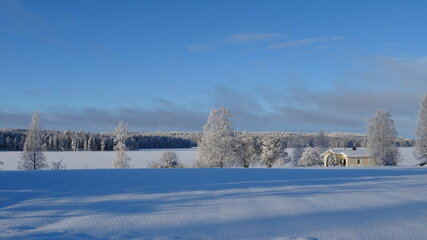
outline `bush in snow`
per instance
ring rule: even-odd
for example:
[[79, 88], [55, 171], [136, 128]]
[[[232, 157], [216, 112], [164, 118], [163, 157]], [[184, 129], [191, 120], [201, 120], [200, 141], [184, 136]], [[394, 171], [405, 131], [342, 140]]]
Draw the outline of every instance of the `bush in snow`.
[[308, 147], [310, 148], [306, 148], [306, 149], [302, 155], [298, 163], [298, 166], [306, 167], [309, 166], [322, 166], [323, 164], [323, 162], [320, 155], [322, 154], [322, 150], [319, 148], [314, 148]]
[[128, 168], [130, 167], [129, 163], [131, 159], [130, 158], [126, 153], [126, 147], [125, 142], [127, 138], [128, 134], [128, 128], [126, 123], [122, 121], [120, 121], [115, 131], [114, 136], [116, 144], [114, 148], [115, 152], [115, 156], [113, 160], [113, 167], [116, 168]]
[[206, 124], [203, 128], [204, 130], [203, 135], [200, 142], [198, 146], [199, 156], [196, 166], [201, 167], [224, 167], [233, 164], [233, 146], [234, 140], [233, 133], [230, 120], [231, 115], [226, 107], [221, 107], [217, 109], [212, 109], [209, 116]]
[[384, 111], [377, 111], [374, 117], [368, 120], [367, 125], [367, 133], [369, 154], [373, 157], [377, 165], [382, 166], [393, 166], [397, 165], [398, 160], [399, 156], [398, 150], [395, 144], [395, 140], [397, 136], [397, 133], [395, 129], [393, 119], [392, 121], [390, 112]]
[[41, 140], [42, 135], [40, 127], [40, 118], [37, 112], [33, 114], [31, 122], [25, 139], [24, 148], [23, 152], [22, 152], [20, 161], [18, 163], [18, 169], [23, 170], [37, 170], [49, 167], [48, 166], [45, 155], [42, 151], [42, 138]]
[[420, 165], [424, 165], [427, 164], [427, 93], [426, 93], [423, 98], [420, 104], [419, 116], [417, 128], [416, 153], [417, 157], [419, 157], [421, 161]]
[[183, 164], [179, 163], [177, 154], [175, 152], [167, 151], [162, 154], [161, 159], [157, 162], [152, 163], [148, 166], [151, 168], [183, 168]]
[[64, 163], [63, 165], [63, 160], [61, 159], [60, 161], [54, 162], [51, 163], [51, 169], [56, 170], [61, 170], [66, 169], [66, 165]]

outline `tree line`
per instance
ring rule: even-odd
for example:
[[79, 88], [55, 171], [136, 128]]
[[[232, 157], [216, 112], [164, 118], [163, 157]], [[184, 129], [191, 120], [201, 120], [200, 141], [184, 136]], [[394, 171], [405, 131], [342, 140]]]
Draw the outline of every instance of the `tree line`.
[[[82, 131], [63, 131], [41, 130], [41, 135], [42, 149], [45, 151], [114, 151], [114, 146], [113, 133], [93, 133]], [[141, 133], [129, 133], [126, 142], [127, 149], [130, 150], [162, 148], [187, 148], [196, 147], [201, 140], [204, 132], [145, 132]], [[303, 133], [281, 132], [234, 132], [236, 137], [249, 136], [260, 139], [272, 137], [281, 139], [288, 148], [307, 147], [315, 147], [319, 146], [319, 133]], [[341, 148], [362, 147], [367, 147], [367, 137], [361, 134], [345, 133], [324, 133], [324, 137], [328, 143], [329, 147]], [[28, 129], [0, 129], [0, 151], [22, 151], [24, 148], [25, 139]], [[404, 138], [397, 138], [394, 143], [400, 147], [407, 147], [415, 145], [415, 140]]]
[[[40, 130], [41, 137], [40, 135], [41, 146], [44, 151], [113, 151], [115, 146], [114, 141], [114, 133], [93, 133], [82, 131], [62, 131]], [[194, 136], [192, 134], [180, 133], [160, 133], [129, 133], [129, 134], [126, 140], [126, 145], [129, 150], [160, 148], [190, 148], [195, 146], [198, 144], [193, 140]], [[0, 151], [21, 151], [24, 149], [25, 139], [29, 130], [25, 129], [0, 129]]]

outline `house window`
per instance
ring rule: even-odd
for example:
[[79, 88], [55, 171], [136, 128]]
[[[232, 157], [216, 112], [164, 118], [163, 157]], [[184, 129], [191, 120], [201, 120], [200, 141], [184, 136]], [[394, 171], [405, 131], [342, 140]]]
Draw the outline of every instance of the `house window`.
[[360, 159], [357, 159], [357, 164], [360, 164]]

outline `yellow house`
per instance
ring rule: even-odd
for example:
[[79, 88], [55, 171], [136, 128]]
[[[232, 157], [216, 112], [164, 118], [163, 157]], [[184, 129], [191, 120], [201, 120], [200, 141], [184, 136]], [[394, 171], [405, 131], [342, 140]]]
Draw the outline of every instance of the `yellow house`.
[[349, 148], [338, 148], [334, 149], [330, 149], [325, 152], [321, 154], [325, 167], [334, 166], [351, 166], [349, 167], [358, 166], [375, 166], [375, 162], [373, 158], [370, 157], [368, 153], [368, 149], [364, 148], [363, 149]]

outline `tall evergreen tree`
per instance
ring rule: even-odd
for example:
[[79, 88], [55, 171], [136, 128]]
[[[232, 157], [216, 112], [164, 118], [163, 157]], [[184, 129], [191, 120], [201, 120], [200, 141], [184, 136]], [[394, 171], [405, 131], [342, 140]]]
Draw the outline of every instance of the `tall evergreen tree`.
[[227, 108], [221, 107], [217, 109], [212, 109], [209, 116], [206, 124], [203, 128], [204, 132], [198, 147], [199, 154], [199, 158], [196, 164], [199, 167], [223, 167], [227, 165], [233, 164], [233, 133], [231, 124], [230, 119], [231, 115]]
[[397, 136], [397, 133], [395, 129], [393, 120], [392, 120], [390, 112], [384, 111], [377, 111], [374, 117], [368, 120], [367, 125], [367, 133], [369, 154], [373, 157], [377, 165], [382, 166], [393, 166], [397, 165], [398, 160], [399, 156], [398, 150], [395, 144], [395, 140]]
[[427, 92], [422, 99], [420, 105], [419, 116], [417, 128], [417, 129], [416, 152], [421, 161], [421, 165], [423, 165], [427, 164]]
[[114, 135], [114, 139], [116, 143], [115, 147], [114, 148], [115, 152], [115, 156], [113, 160], [113, 167], [116, 168], [129, 168], [130, 166], [129, 161], [130, 163], [131, 158], [126, 154], [126, 145], [125, 143], [128, 136], [128, 128], [126, 123], [122, 121], [120, 121], [115, 131]]
[[23, 152], [22, 152], [20, 161], [18, 163], [18, 169], [23, 170], [37, 170], [48, 167], [44, 153], [42, 151], [42, 133], [40, 127], [40, 118], [37, 112], [33, 114], [31, 122], [25, 140]]

